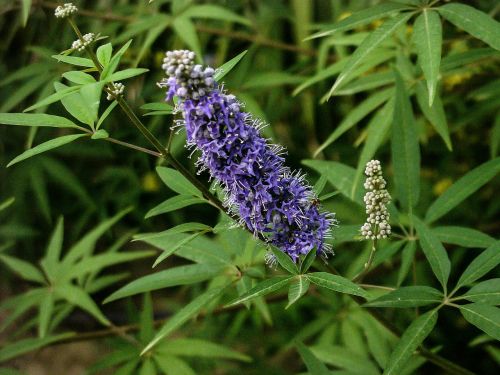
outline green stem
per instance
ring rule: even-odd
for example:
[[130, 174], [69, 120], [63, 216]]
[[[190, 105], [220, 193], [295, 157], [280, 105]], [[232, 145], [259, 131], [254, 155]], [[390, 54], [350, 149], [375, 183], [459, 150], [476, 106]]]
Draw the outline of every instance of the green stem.
[[375, 239], [376, 240], [372, 240], [372, 245], [368, 260], [365, 264], [364, 269], [355, 276], [354, 276], [352, 280], [353, 282], [360, 281], [364, 278], [369, 271], [374, 259], [375, 254], [376, 250], [376, 246], [377, 240]]

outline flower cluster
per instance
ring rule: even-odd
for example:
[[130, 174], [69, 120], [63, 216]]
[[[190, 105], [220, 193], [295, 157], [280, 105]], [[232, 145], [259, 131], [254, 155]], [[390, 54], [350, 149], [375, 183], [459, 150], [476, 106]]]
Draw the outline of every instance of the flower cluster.
[[82, 36], [83, 40], [79, 39], [75, 40], [72, 44], [71, 48], [75, 50], [82, 51], [95, 40], [95, 34], [93, 33], [87, 33]]
[[107, 100], [112, 100], [119, 97], [120, 96], [122, 96], [125, 88], [124, 84], [117, 82], [119, 83], [111, 83], [112, 87], [110, 87], [107, 96]]
[[367, 163], [365, 171], [367, 178], [364, 186], [367, 191], [364, 197], [366, 212], [368, 216], [366, 221], [361, 228], [361, 234], [367, 239], [375, 240], [376, 239], [387, 238], [391, 233], [391, 227], [389, 223], [389, 213], [386, 206], [392, 199], [386, 189], [386, 182], [382, 176], [381, 163], [377, 160], [372, 160]]
[[70, 16], [78, 11], [77, 7], [71, 3], [65, 3], [65, 4], [61, 6], [57, 6], [55, 10], [55, 16], [58, 18], [65, 18], [69, 16]]
[[178, 109], [184, 114], [180, 124], [186, 127], [188, 146], [201, 150], [201, 155], [197, 163], [201, 171], [206, 169], [224, 188], [227, 198], [225, 203], [228, 208], [239, 215], [242, 224], [255, 234], [281, 249], [296, 261], [301, 254], [306, 254], [314, 248], [318, 254], [326, 255], [332, 247], [324, 241], [330, 234], [331, 227], [335, 222], [334, 215], [320, 212], [319, 205], [311, 188], [299, 173], [293, 173], [284, 164], [283, 149], [278, 146], [268, 144], [260, 134], [261, 123], [242, 110], [242, 104], [232, 95], [226, 94], [220, 87], [216, 86], [213, 76], [215, 70], [194, 64], [194, 53], [189, 51], [167, 52], [163, 67], [169, 77], [159, 85], [168, 88], [167, 101], [177, 94], [181, 99]]

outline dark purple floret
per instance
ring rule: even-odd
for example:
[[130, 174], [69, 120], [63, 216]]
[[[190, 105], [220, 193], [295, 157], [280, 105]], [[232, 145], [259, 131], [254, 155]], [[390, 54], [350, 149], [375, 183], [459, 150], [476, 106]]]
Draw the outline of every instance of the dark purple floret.
[[315, 196], [311, 188], [298, 173], [293, 173], [284, 165], [283, 150], [279, 146], [268, 144], [260, 134], [261, 123], [253, 119], [251, 115], [242, 111], [242, 106], [233, 95], [228, 95], [215, 85], [213, 69], [194, 65], [194, 53], [189, 51], [171, 51], [166, 54], [163, 67], [169, 77], [159, 85], [168, 88], [167, 101], [174, 96], [180, 97], [179, 108], [183, 115], [188, 145], [201, 151], [201, 155], [197, 163], [201, 170], [206, 170], [221, 184], [227, 195], [226, 205], [240, 216], [242, 224], [285, 252], [296, 262], [300, 254], [306, 254], [312, 249], [316, 249], [318, 254], [326, 255], [330, 251], [330, 245], [325, 243], [325, 239], [330, 236], [330, 227], [335, 223], [334, 214], [320, 212]]

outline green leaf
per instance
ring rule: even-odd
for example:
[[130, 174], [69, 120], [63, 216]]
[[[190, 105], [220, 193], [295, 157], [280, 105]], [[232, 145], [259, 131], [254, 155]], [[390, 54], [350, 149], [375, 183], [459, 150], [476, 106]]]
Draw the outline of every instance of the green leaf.
[[221, 345], [204, 340], [191, 338], [179, 338], [174, 340], [170, 340], [161, 345], [159, 345], [155, 352], [161, 355], [194, 357], [211, 358], [232, 359], [247, 362], [251, 362], [251, 358], [249, 356], [245, 355]]
[[459, 279], [459, 280], [455, 289], [457, 289], [465, 285], [468, 285], [477, 280], [483, 276], [496, 267], [500, 264], [500, 239], [490, 246], [474, 259], [465, 270]]
[[85, 291], [81, 288], [74, 285], [68, 284], [62, 284], [54, 286], [54, 292], [58, 297], [63, 299], [74, 305], [75, 305], [88, 312], [101, 323], [107, 326], [111, 324], [109, 320], [104, 316], [95, 303]]
[[391, 88], [379, 92], [370, 96], [353, 109], [344, 119], [335, 130], [327, 139], [323, 144], [318, 147], [313, 156], [315, 157], [347, 131], [362, 120], [365, 117], [393, 96], [393, 89]]
[[416, 85], [416, 95], [417, 101], [422, 112], [426, 118], [431, 124], [443, 140], [449, 151], [452, 151], [452, 146], [443, 104], [439, 95], [435, 96], [432, 106], [429, 106], [429, 94], [422, 82], [418, 82]]
[[16, 273], [24, 279], [28, 281], [31, 281], [44, 284], [45, 280], [43, 274], [35, 267], [31, 264], [23, 260], [4, 254], [0, 254], [0, 260], [6, 264], [12, 271]]
[[144, 293], [143, 305], [141, 310], [139, 319], [140, 323], [140, 327], [139, 336], [141, 343], [146, 344], [153, 338], [154, 334], [154, 320], [153, 322], [154, 314], [152, 298], [150, 293]]
[[416, 46], [419, 64], [422, 69], [425, 78], [427, 82], [427, 87], [429, 96], [428, 101], [428, 106], [432, 107], [436, 93], [438, 78], [440, 70], [441, 51], [442, 41], [442, 29], [440, 17], [436, 11], [431, 10], [424, 8], [422, 12], [415, 21], [413, 32], [413, 40]]
[[96, 125], [96, 130], [99, 130], [100, 127], [104, 121], [118, 104], [118, 101], [115, 100], [114, 99], [102, 114], [99, 118], [99, 119]]
[[495, 242], [494, 238], [486, 234], [474, 229], [456, 226], [444, 226], [432, 228], [432, 231], [439, 240], [444, 243], [452, 244], [463, 247], [474, 248], [486, 248]]
[[21, 4], [22, 6], [22, 23], [23, 27], [25, 27], [27, 23], [30, 13], [32, 2], [32, 0], [22, 0]]
[[12, 197], [7, 199], [2, 202], [0, 202], [0, 212], [6, 209], [12, 205], [15, 201], [15, 197]]
[[258, 297], [263, 296], [276, 291], [282, 288], [289, 283], [293, 276], [277, 276], [265, 280], [261, 282], [242, 295], [225, 305], [225, 307], [228, 307], [245, 302]]
[[399, 287], [403, 282], [408, 274], [410, 268], [413, 263], [416, 250], [416, 241], [408, 241], [402, 251], [401, 260], [401, 264], [398, 275], [397, 286]]
[[205, 231], [200, 231], [202, 232], [197, 232], [186, 237], [178, 241], [172, 241], [168, 249], [168, 250], [163, 251], [157, 258], [154, 263], [152, 267], [154, 268], [155, 267], [161, 262], [167, 258], [179, 249], [196, 238], [197, 237], [205, 233]]
[[290, 273], [295, 275], [299, 273], [299, 271], [296, 264], [291, 260], [290, 256], [289, 256], [282, 251], [275, 247], [272, 247], [271, 250], [275, 258], [282, 268], [283, 268]]
[[173, 197], [166, 200], [155, 207], [148, 211], [145, 217], [146, 219], [155, 216], [177, 210], [191, 205], [198, 204], [209, 203], [204, 199], [187, 195], [178, 195]]
[[461, 297], [470, 301], [482, 304], [492, 305], [496, 305], [500, 304], [500, 278], [496, 278], [484, 281], [477, 284], [473, 287], [466, 293]]
[[385, 2], [356, 12], [350, 16], [328, 27], [328, 30], [319, 31], [306, 39], [307, 40], [315, 38], [319, 38], [334, 34], [339, 31], [346, 31], [367, 24], [371, 22], [408, 8], [407, 6], [400, 4], [389, 2]]
[[156, 170], [161, 180], [171, 189], [179, 194], [184, 195], [191, 195], [196, 196], [202, 198], [203, 196], [201, 192], [185, 177], [178, 171], [170, 168], [164, 167], [157, 167]]
[[192, 21], [188, 17], [184, 16], [180, 16], [175, 18], [172, 24], [174, 31], [175, 29], [176, 34], [191, 50], [195, 52], [197, 60], [201, 62], [203, 54], [201, 48], [200, 42], [197, 34], [196, 29]]
[[332, 87], [328, 95], [331, 97], [339, 86], [349, 75], [352, 71], [364, 61], [367, 57], [372, 52], [385, 40], [400, 26], [406, 22], [410, 18], [412, 14], [401, 13], [386, 21], [378, 28], [369, 34], [351, 56], [347, 65], [343, 70]]
[[39, 337], [42, 338], [47, 335], [49, 325], [52, 317], [54, 305], [54, 295], [50, 289], [48, 288], [46, 293], [41, 301], [39, 308], [39, 320], [38, 329]]
[[174, 107], [166, 103], [162, 102], [153, 102], [151, 103], [147, 103], [141, 106], [140, 109], [158, 111], [173, 111]]
[[64, 145], [72, 142], [78, 139], [88, 135], [89, 134], [72, 134], [70, 135], [62, 136], [48, 141], [38, 145], [32, 148], [27, 150], [18, 156], [8, 163], [7, 168], [19, 162], [39, 154]]
[[469, 172], [458, 180], [440, 196], [432, 204], [427, 211], [425, 219], [426, 222], [430, 223], [438, 219], [447, 213], [480, 188], [484, 185], [500, 172], [500, 157], [498, 157], [485, 163]]
[[310, 375], [327, 375], [331, 373], [324, 364], [308, 349], [305, 345], [300, 342], [297, 342], [296, 345], [299, 352], [307, 368]]
[[230, 72], [240, 61], [246, 54], [249, 50], [245, 50], [230, 60], [225, 63], [217, 69], [214, 75], [214, 80], [218, 82], [220, 82], [222, 78]]
[[105, 79], [105, 82], [118, 81], [119, 81], [137, 76], [149, 71], [149, 69], [139, 68], [130, 68], [120, 71], [116, 72], [112, 74]]
[[237, 14], [224, 7], [216, 5], [210, 4], [201, 4], [189, 7], [184, 13], [183, 11], [183, 16], [194, 18], [206, 18], [238, 23], [249, 26], [252, 24], [248, 19]]
[[44, 337], [46, 338], [30, 338], [21, 340], [10, 344], [5, 346], [0, 349], [0, 362], [3, 362], [24, 354], [38, 349], [48, 345], [54, 342], [56, 342], [74, 335], [74, 333], [65, 333], [59, 335]]
[[104, 85], [102, 82], [92, 83], [86, 84], [82, 86], [79, 92], [87, 109], [90, 114], [92, 119], [92, 123], [96, 122], [98, 118], [98, 113], [100, 102], [101, 93], [102, 93]]
[[167, 374], [184, 375], [197, 375], [195, 371], [184, 361], [178, 357], [163, 355], [154, 355], [153, 356], [159, 368]]
[[380, 373], [377, 367], [370, 359], [344, 347], [331, 345], [329, 344], [323, 343], [310, 348], [314, 355], [321, 361], [327, 364], [347, 370], [347, 374], [352, 375], [356, 374], [359, 375], [379, 375]]
[[451, 264], [445, 249], [439, 240], [427, 226], [416, 217], [413, 216], [414, 223], [419, 236], [419, 241], [422, 249], [432, 269], [434, 274], [442, 285], [444, 291], [446, 292], [447, 284], [451, 268]]
[[71, 82], [83, 85], [83, 84], [94, 83], [96, 82], [94, 78], [89, 74], [85, 73], [81, 71], [70, 71], [62, 74], [62, 76]]
[[133, 295], [174, 286], [183, 285], [188, 285], [201, 282], [212, 278], [220, 273], [224, 267], [223, 265], [214, 263], [215, 264], [194, 264], [172, 268], [142, 277], [135, 280], [116, 291], [104, 300], [104, 304]]
[[193, 222], [187, 222], [189, 223], [184, 223], [176, 226], [167, 230], [161, 232], [153, 233], [139, 234], [134, 236], [134, 240], [141, 241], [147, 241], [152, 239], [159, 238], [169, 237], [175, 234], [194, 231], [211, 231], [212, 228], [204, 224]]
[[[75, 118], [79, 121], [90, 126], [92, 126], [94, 122], [94, 118], [92, 110], [88, 106], [85, 100], [80, 92], [73, 92], [68, 95], [63, 96], [60, 100], [65, 109]], [[64, 92], [69, 88], [66, 85], [56, 82], [55, 81], [54, 86], [57, 92]], [[75, 86], [79, 89], [83, 86]]]
[[78, 241], [78, 242], [71, 247], [64, 258], [61, 266], [63, 270], [66, 269], [81, 259], [81, 258], [91, 254], [98, 239], [112, 226], [131, 210], [131, 207], [121, 211], [113, 217], [102, 222]]
[[129, 252], [115, 253], [104, 253], [83, 259], [70, 268], [64, 270], [60, 270], [58, 281], [65, 281], [77, 278], [84, 275], [91, 273], [95, 274], [99, 272], [103, 269], [110, 266], [121, 263], [152, 256], [157, 252], [154, 251], [127, 251]]
[[51, 95], [50, 95], [29, 107], [22, 112], [29, 112], [39, 108], [44, 107], [48, 105], [59, 101], [67, 96], [72, 94], [79, 90], [81, 86], [64, 86], [65, 88], [58, 91]]
[[491, 17], [475, 8], [464, 4], [452, 3], [437, 8], [441, 15], [456, 26], [464, 30], [468, 33], [486, 43], [497, 50], [500, 50], [500, 23], [496, 21]]
[[423, 286], [409, 286], [407, 287], [401, 287], [365, 304], [368, 307], [386, 307], [401, 308], [425, 306], [431, 304], [437, 304], [443, 301], [443, 293], [431, 287]]
[[129, 40], [126, 44], [122, 46], [118, 52], [112, 57], [108, 65], [104, 67], [103, 66], [103, 70], [101, 74], [101, 80], [105, 80], [110, 74], [114, 73], [120, 62], [121, 58], [123, 55], [127, 50], [132, 42], [132, 40]]
[[353, 190], [357, 191], [357, 193], [353, 200], [353, 201], [363, 205], [363, 194], [361, 189], [356, 189], [353, 187], [356, 173], [355, 169], [339, 162], [319, 160], [303, 160], [301, 163], [317, 171], [320, 175], [324, 175], [332, 185], [346, 197], [350, 199]]
[[155, 363], [154, 363], [153, 359], [148, 357], [148, 358], [143, 359], [141, 367], [138, 373], [138, 375], [157, 375]]
[[310, 267], [313, 263], [316, 258], [317, 253], [316, 249], [312, 248], [308, 253], [301, 263], [300, 270], [301, 274], [303, 274], [307, 272]]
[[97, 49], [96, 54], [98, 60], [102, 66], [102, 67], [106, 67], [109, 63], [111, 59], [112, 53], [112, 46], [111, 42], [101, 46]]
[[399, 72], [395, 69], [396, 87], [396, 94], [394, 114], [392, 129], [391, 149], [394, 172], [394, 179], [399, 200], [405, 210], [411, 213], [412, 208], [418, 203], [420, 192], [420, 155], [418, 135], [407, 90], [404, 82]]
[[81, 128], [71, 121], [63, 117], [45, 114], [37, 114], [15, 113], [0, 113], [0, 124], [11, 125], [25, 126], [38, 127], [45, 127], [68, 128]]
[[356, 284], [345, 278], [344, 277], [324, 272], [313, 272], [305, 275], [311, 282], [321, 287], [342, 293], [350, 294], [365, 297], [367, 296], [367, 293], [360, 287]]
[[108, 138], [109, 137], [109, 133], [105, 130], [104, 129], [100, 129], [93, 133], [92, 134], [91, 139], [95, 140], [104, 139]]
[[309, 287], [310, 283], [309, 279], [304, 275], [297, 275], [294, 279], [290, 284], [288, 292], [288, 303], [285, 309], [287, 309], [301, 298], [307, 291]]
[[95, 68], [94, 64], [91, 59], [85, 58], [77, 57], [62, 55], [52, 55], [52, 58], [56, 59], [57, 61], [67, 63], [72, 65], [84, 67], [89, 68]]
[[153, 340], [145, 347], [141, 353], [141, 356], [145, 354], [159, 342], [190, 319], [199, 312], [202, 308], [207, 306], [210, 302], [222, 294], [225, 288], [215, 288], [207, 291], [192, 300], [189, 304], [185, 306], [169, 319], [166, 324], [162, 327]]
[[472, 304], [462, 305], [458, 306], [462, 314], [467, 321], [497, 340], [500, 340], [500, 310], [498, 307], [474, 303]]
[[438, 315], [437, 308], [422, 315], [412, 322], [412, 323], [407, 329], [402, 336], [391, 355], [387, 366], [384, 371], [384, 375], [400, 374], [405, 365], [411, 357], [414, 352], [431, 332], [436, 324]]

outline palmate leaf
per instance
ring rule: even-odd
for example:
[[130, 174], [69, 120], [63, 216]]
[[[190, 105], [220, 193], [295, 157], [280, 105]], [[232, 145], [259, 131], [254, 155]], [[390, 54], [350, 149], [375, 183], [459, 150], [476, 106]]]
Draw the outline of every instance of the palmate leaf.
[[425, 78], [427, 82], [428, 98], [428, 106], [432, 107], [435, 95], [440, 69], [442, 38], [442, 29], [440, 17], [436, 11], [424, 9], [414, 22], [413, 39], [416, 46], [419, 64], [422, 69]]
[[380, 297], [365, 304], [365, 306], [372, 307], [386, 307], [403, 308], [425, 306], [425, 305], [442, 303], [443, 297], [443, 293], [433, 288], [425, 286], [409, 286], [407, 287], [402, 287]]
[[0, 260], [9, 267], [12, 271], [16, 273], [25, 280], [45, 284], [45, 279], [42, 273], [35, 267], [32, 264], [20, 259], [4, 254], [0, 254]]
[[328, 29], [320, 31], [308, 37], [307, 40], [317, 38], [319, 38], [331, 35], [339, 31], [345, 31], [367, 24], [371, 22], [409, 8], [405, 5], [391, 2], [383, 2], [372, 7], [361, 10], [346, 18], [328, 27]]
[[196, 372], [190, 367], [188, 363], [181, 359], [177, 357], [168, 355], [161, 355], [153, 354], [153, 357], [158, 367], [167, 374], [186, 375], [196, 375]]
[[81, 288], [77, 286], [67, 283], [63, 284], [57, 285], [54, 288], [54, 292], [56, 296], [65, 300], [72, 304], [77, 306], [91, 314], [95, 318], [102, 324], [107, 326], [111, 324], [110, 322], [103, 314], [88, 294]]
[[185, 306], [169, 319], [156, 335], [153, 340], [148, 343], [141, 353], [142, 356], [149, 351], [162, 340], [190, 319], [213, 300], [222, 294], [225, 288], [214, 288], [207, 291], [192, 300], [189, 304]]
[[438, 197], [428, 209], [425, 218], [426, 223], [430, 223], [438, 219], [447, 213], [480, 188], [492, 179], [496, 175], [500, 172], [500, 157], [498, 157], [485, 163], [469, 172], [458, 180], [440, 196]]
[[496, 241], [493, 237], [474, 229], [456, 226], [443, 226], [441, 227], [436, 227], [431, 229], [441, 242], [469, 248], [486, 248], [492, 245]]
[[307, 368], [310, 375], [327, 375], [331, 373], [327, 368], [308, 348], [303, 344], [301, 342], [297, 342], [296, 346]]
[[208, 203], [206, 200], [199, 197], [195, 197], [188, 195], [178, 195], [173, 197], [166, 200], [158, 205], [147, 212], [145, 217], [146, 219], [152, 217], [162, 214], [177, 210], [185, 207], [197, 204], [204, 204]]
[[140, 234], [134, 236], [134, 240], [147, 241], [157, 238], [162, 238], [169, 237], [176, 234], [195, 231], [207, 231], [207, 232], [212, 230], [212, 228], [204, 224], [200, 223], [193, 222], [189, 222], [178, 225], [174, 227], [161, 232]]
[[396, 87], [396, 94], [394, 114], [392, 128], [391, 148], [394, 171], [394, 177], [398, 198], [404, 209], [411, 213], [412, 208], [418, 203], [420, 192], [420, 153], [418, 135], [410, 101], [404, 82], [399, 72], [395, 69]]
[[360, 354], [341, 346], [326, 344], [320, 344], [309, 348], [314, 355], [322, 362], [346, 370], [349, 374], [366, 375], [380, 375], [380, 372], [376, 365], [368, 358]]
[[231, 71], [243, 58], [246, 54], [247, 54], [248, 50], [245, 50], [230, 60], [225, 63], [217, 69], [214, 75], [214, 80], [221, 83], [221, 79]]
[[156, 170], [161, 180], [171, 189], [177, 193], [183, 195], [191, 195], [203, 198], [202, 193], [185, 177], [178, 171], [174, 169], [165, 167], [157, 167]]
[[391, 355], [388, 363], [384, 371], [384, 375], [395, 375], [399, 374], [414, 352], [418, 347], [432, 331], [437, 321], [438, 313], [436, 308], [422, 315], [414, 321], [407, 329], [402, 336]]
[[439, 240], [423, 222], [415, 216], [412, 217], [419, 236], [419, 241], [422, 249], [429, 263], [434, 274], [441, 284], [445, 293], [447, 289], [447, 284], [451, 268], [451, 264], [447, 252]]
[[96, 56], [98, 60], [102, 67], [106, 67], [109, 63], [111, 59], [112, 55], [112, 43], [108, 43], [103, 45], [99, 46], [96, 52]]
[[285, 309], [287, 309], [301, 298], [308, 290], [310, 283], [309, 279], [303, 275], [298, 275], [290, 284], [288, 292], [288, 303]]
[[370, 113], [384, 103], [393, 96], [393, 89], [386, 89], [371, 96], [353, 109], [345, 118], [323, 144], [318, 147], [313, 156], [315, 157], [327, 147], [340, 137], [343, 134], [353, 127], [361, 120]]
[[119, 81], [137, 76], [145, 73], [149, 71], [149, 69], [139, 68], [131, 68], [116, 72], [108, 76], [103, 82]]
[[46, 338], [34, 338], [24, 339], [14, 343], [8, 345], [0, 349], [0, 362], [3, 362], [21, 355], [38, 349], [43, 347], [51, 343], [56, 342], [60, 340], [68, 338], [74, 335], [74, 333], [65, 333], [59, 335], [44, 337]]
[[282, 268], [289, 272], [290, 273], [295, 275], [299, 273], [299, 271], [296, 264], [292, 261], [290, 257], [282, 251], [277, 248], [273, 247], [272, 246], [271, 250], [276, 260]]
[[201, 4], [199, 5], [194, 5], [190, 7], [185, 11], [182, 14], [187, 17], [194, 18], [206, 18], [238, 23], [245, 25], [250, 26], [251, 22], [247, 18], [240, 16], [237, 14], [224, 7], [212, 4]]
[[332, 290], [337, 292], [355, 295], [363, 297], [366, 297], [367, 295], [366, 291], [354, 283], [344, 277], [324, 272], [313, 272], [305, 275], [311, 282], [321, 287]]
[[474, 259], [465, 270], [462, 274], [457, 283], [456, 289], [461, 287], [472, 283], [477, 280], [496, 267], [500, 264], [500, 239], [490, 246]]
[[36, 127], [45, 127], [68, 128], [73, 128], [82, 129], [80, 127], [70, 120], [64, 117], [52, 115], [44, 114], [37, 114], [15, 113], [0, 113], [0, 124], [9, 125], [25, 126]]
[[493, 18], [471, 6], [457, 3], [450, 4], [446, 4], [438, 8], [437, 9], [441, 15], [456, 26], [464, 30], [468, 33], [486, 43], [497, 50], [500, 50], [500, 23], [494, 20]]
[[461, 297], [470, 301], [482, 304], [491, 305], [500, 305], [500, 278], [495, 278], [488, 280], [484, 281], [477, 284], [473, 287], [466, 293]]
[[246, 362], [251, 362], [251, 358], [248, 356], [226, 347], [206, 340], [190, 338], [178, 338], [178, 339], [166, 341], [163, 343], [159, 344], [155, 352], [161, 355], [175, 356], [196, 357], [230, 359]]
[[282, 288], [289, 283], [293, 276], [277, 276], [269, 279], [264, 280], [248, 291], [242, 295], [225, 305], [225, 307], [229, 307], [237, 304], [245, 302], [258, 297], [263, 296], [276, 291]]
[[500, 308], [492, 306], [476, 303], [471, 303], [473, 304], [461, 305], [458, 307], [466, 320], [492, 337], [500, 341]]
[[8, 163], [7, 168], [19, 162], [44, 152], [57, 148], [74, 141], [85, 136], [88, 136], [88, 134], [73, 134], [52, 139], [46, 142], [40, 144], [32, 148], [27, 150], [18, 156]]
[[406, 22], [412, 15], [411, 13], [401, 13], [386, 21], [377, 29], [371, 32], [351, 56], [346, 67], [339, 76], [329, 92], [329, 96], [331, 97], [340, 85], [357, 66], [361, 64], [363, 60], [385, 40], [400, 26]]
[[199, 38], [197, 34], [196, 29], [191, 19], [184, 15], [175, 18], [172, 24], [173, 29], [175, 30], [176, 34], [196, 55], [196, 59], [201, 63], [203, 54], [202, 51]]
[[139, 278], [133, 281], [116, 291], [104, 300], [104, 303], [108, 303], [118, 299], [124, 298], [133, 295], [174, 286], [183, 285], [188, 285], [208, 280], [219, 274], [225, 267], [220, 264], [192, 264], [168, 269]]

